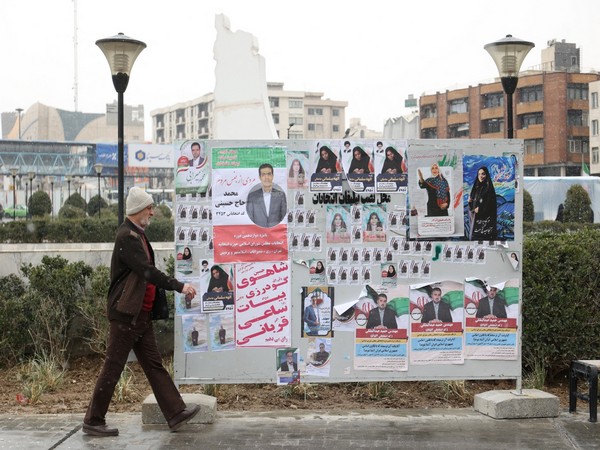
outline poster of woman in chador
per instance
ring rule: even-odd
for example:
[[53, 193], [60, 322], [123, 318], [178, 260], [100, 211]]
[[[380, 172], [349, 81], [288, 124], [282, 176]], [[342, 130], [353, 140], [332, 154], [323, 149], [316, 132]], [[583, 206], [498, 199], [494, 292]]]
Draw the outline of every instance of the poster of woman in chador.
[[462, 153], [457, 151], [420, 150], [409, 152], [409, 170], [410, 238], [437, 237], [458, 237], [464, 235], [464, 224], [462, 218]]
[[514, 239], [515, 201], [515, 185], [516, 169], [513, 158], [509, 156], [498, 156], [464, 155], [463, 160], [464, 223], [465, 235], [468, 240], [480, 240], [489, 241]]
[[316, 143], [316, 147], [311, 153], [311, 167], [315, 168], [310, 179], [310, 192], [342, 192], [342, 167], [340, 159], [339, 143], [336, 141], [321, 141]]

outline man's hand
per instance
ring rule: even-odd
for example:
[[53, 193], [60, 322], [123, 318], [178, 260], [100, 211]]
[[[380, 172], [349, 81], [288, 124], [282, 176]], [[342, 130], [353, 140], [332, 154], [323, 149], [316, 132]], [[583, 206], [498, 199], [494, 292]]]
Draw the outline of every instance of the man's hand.
[[191, 284], [185, 283], [183, 288], [182, 293], [186, 295], [187, 296], [191, 296], [191, 298], [194, 298], [196, 295], [196, 291], [194, 287]]

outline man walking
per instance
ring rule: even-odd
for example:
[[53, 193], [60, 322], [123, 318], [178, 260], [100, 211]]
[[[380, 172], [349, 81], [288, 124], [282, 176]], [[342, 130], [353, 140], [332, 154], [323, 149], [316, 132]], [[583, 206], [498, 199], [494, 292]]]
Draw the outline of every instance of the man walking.
[[106, 426], [105, 418], [114, 390], [126, 363], [129, 352], [133, 350], [151, 386], [158, 403], [171, 431], [175, 431], [196, 415], [201, 408], [196, 405], [186, 406], [167, 370], [163, 367], [161, 355], [157, 347], [152, 325], [153, 309], [159, 288], [176, 291], [194, 297], [196, 292], [193, 286], [169, 277], [155, 267], [154, 252], [144, 232], [154, 214], [153, 198], [139, 187], [132, 187], [129, 192], [126, 203], [127, 218], [118, 230], [111, 261], [111, 282], [108, 295], [107, 311], [110, 325], [108, 344], [105, 361], [96, 383], [92, 398], [85, 415], [82, 429], [84, 433], [96, 436], [118, 436], [118, 429]]

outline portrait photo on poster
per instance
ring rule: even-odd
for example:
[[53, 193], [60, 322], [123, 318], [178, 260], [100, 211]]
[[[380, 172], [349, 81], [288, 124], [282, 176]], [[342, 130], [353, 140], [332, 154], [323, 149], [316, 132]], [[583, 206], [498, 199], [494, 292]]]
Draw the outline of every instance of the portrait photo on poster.
[[458, 150], [453, 150], [443, 154], [436, 150], [431, 150], [423, 148], [411, 158], [413, 150], [409, 148], [408, 153], [409, 168], [408, 193], [408, 203], [410, 207], [410, 225], [408, 230], [409, 238], [435, 238], [464, 237], [464, 223], [462, 211], [461, 192], [463, 177], [462, 152]]
[[516, 173], [515, 158], [507, 156], [464, 155], [463, 161], [464, 221], [465, 237], [472, 241], [479, 241], [514, 240], [515, 206], [515, 190]]

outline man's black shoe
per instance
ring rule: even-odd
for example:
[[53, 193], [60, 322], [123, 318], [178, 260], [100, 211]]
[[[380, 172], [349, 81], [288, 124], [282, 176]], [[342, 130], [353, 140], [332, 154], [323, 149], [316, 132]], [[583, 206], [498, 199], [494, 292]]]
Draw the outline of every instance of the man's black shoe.
[[195, 416], [200, 410], [200, 405], [190, 405], [181, 412], [176, 415], [168, 421], [169, 428], [173, 432], [179, 429]]
[[83, 432], [89, 435], [96, 436], [118, 436], [119, 432], [117, 428], [108, 428], [107, 425], [89, 425], [84, 423], [82, 429]]

